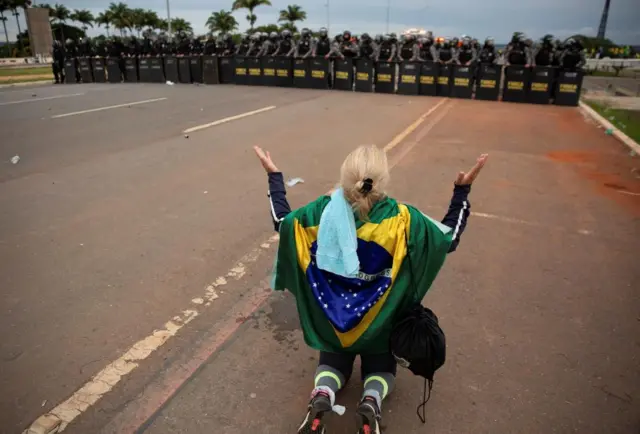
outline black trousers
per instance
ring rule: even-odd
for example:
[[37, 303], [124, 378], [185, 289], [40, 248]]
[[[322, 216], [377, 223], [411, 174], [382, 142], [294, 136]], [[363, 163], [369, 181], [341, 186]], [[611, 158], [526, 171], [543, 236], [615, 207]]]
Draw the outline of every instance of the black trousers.
[[[397, 370], [397, 364], [394, 357], [391, 353], [371, 355], [361, 354], [361, 376], [363, 380], [368, 376], [375, 373], [392, 373], [395, 377]], [[345, 379], [345, 384], [351, 376], [356, 355], [354, 354], [340, 354], [336, 353], [320, 352], [319, 365], [327, 365], [341, 372]]]
[[65, 77], [64, 74], [64, 61], [58, 60], [54, 60], [52, 64], [53, 74], [54, 74], [55, 82], [58, 83], [64, 82]]

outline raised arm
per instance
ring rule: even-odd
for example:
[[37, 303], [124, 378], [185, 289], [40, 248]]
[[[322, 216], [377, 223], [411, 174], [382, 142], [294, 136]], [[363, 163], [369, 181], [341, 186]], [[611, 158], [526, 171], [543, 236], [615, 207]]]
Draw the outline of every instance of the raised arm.
[[269, 153], [264, 151], [259, 146], [254, 146], [254, 150], [263, 167], [268, 175], [269, 188], [268, 193], [271, 215], [275, 230], [279, 232], [280, 222], [292, 211], [286, 198], [286, 190], [283, 175], [274, 164]]

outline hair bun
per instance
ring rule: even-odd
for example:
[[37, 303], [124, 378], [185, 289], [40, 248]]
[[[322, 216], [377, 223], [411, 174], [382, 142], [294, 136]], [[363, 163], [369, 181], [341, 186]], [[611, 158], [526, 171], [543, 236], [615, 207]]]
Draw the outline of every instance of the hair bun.
[[360, 183], [359, 191], [364, 195], [366, 195], [372, 190], [373, 186], [373, 180], [370, 178], [366, 178], [363, 180], [358, 182], [359, 185]]

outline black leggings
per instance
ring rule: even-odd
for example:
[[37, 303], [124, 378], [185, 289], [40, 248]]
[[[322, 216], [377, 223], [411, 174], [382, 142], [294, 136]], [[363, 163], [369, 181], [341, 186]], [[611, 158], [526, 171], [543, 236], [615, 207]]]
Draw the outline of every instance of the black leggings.
[[[390, 373], [395, 377], [397, 370], [397, 364], [395, 359], [390, 352], [385, 354], [368, 355], [360, 354], [361, 362], [361, 376], [363, 380], [368, 376], [375, 373]], [[352, 373], [353, 365], [356, 355], [354, 354], [340, 354], [336, 353], [320, 352], [319, 365], [327, 365], [339, 371], [345, 377], [345, 383], [348, 381]]]

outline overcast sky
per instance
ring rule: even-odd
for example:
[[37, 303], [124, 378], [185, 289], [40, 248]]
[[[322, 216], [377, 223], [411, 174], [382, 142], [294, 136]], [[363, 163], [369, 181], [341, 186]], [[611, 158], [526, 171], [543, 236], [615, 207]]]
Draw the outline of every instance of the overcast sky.
[[[391, 4], [389, 16], [389, 31], [398, 33], [407, 28], [416, 27], [433, 30], [436, 35], [449, 36], [468, 34], [481, 39], [491, 35], [499, 42], [507, 42], [513, 31], [522, 31], [532, 38], [538, 38], [548, 32], [562, 38], [578, 33], [595, 36], [605, 0], [439, 0], [330, 0], [328, 9], [326, 0], [271, 0], [273, 5], [256, 9], [258, 20], [256, 25], [276, 23], [279, 10], [292, 3], [299, 4], [307, 13], [307, 19], [302, 25], [314, 29], [329, 25], [331, 35], [348, 29], [356, 33], [368, 32], [373, 34], [386, 32], [387, 26], [387, 5]], [[608, 23], [607, 37], [620, 44], [640, 44], [640, 0], [612, 0]], [[190, 21], [196, 33], [205, 33], [204, 23], [211, 12], [230, 8], [233, 0], [171, 0], [171, 17], [180, 17]], [[109, 2], [104, 0], [56, 0], [71, 9], [88, 9], [96, 14], [108, 7]], [[156, 10], [161, 17], [166, 17], [166, 0], [125, 0], [129, 6]], [[237, 11], [235, 15], [242, 31], [247, 28], [246, 11]], [[9, 15], [8, 27], [11, 36], [16, 34], [15, 18]], [[98, 35], [103, 29], [90, 30], [91, 35]], [[20, 17], [22, 27], [25, 21]]]

